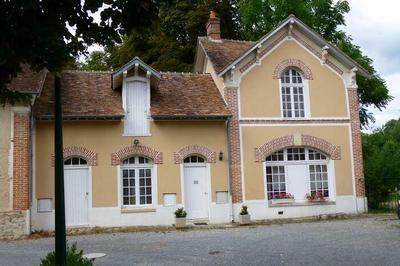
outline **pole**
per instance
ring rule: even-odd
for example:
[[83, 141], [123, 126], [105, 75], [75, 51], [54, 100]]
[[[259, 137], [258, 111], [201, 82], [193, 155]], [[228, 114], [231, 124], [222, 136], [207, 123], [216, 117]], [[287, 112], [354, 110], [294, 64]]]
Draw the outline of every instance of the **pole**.
[[63, 149], [62, 120], [62, 111], [61, 94], [60, 77], [57, 75], [55, 75], [55, 95], [55, 110], [55, 136], [54, 143], [55, 151], [54, 149], [55, 159], [55, 258], [57, 266], [62, 266], [66, 265], [66, 240], [65, 217], [64, 185], [64, 172]]

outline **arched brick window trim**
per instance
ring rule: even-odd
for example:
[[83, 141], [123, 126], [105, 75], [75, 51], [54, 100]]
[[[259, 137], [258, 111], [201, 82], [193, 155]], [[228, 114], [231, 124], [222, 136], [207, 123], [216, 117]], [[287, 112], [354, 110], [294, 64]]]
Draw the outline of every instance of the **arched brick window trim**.
[[212, 151], [206, 147], [195, 145], [189, 145], [184, 147], [177, 152], [174, 153], [174, 158], [175, 164], [179, 164], [184, 162], [183, 161], [187, 156], [196, 154], [205, 157], [208, 163], [215, 163], [216, 161], [216, 153]]
[[305, 79], [311, 80], [313, 79], [313, 75], [310, 68], [303, 62], [301, 60], [295, 59], [286, 59], [281, 62], [276, 66], [273, 74], [273, 78], [278, 80], [281, 76], [282, 72], [284, 72], [287, 68], [292, 67], [299, 69], [302, 73]]
[[152, 159], [155, 164], [162, 164], [163, 162], [162, 152], [155, 150], [154, 149], [147, 146], [139, 145], [136, 145], [132, 146], [128, 146], [123, 148], [118, 151], [111, 154], [111, 164], [114, 165], [120, 165], [122, 161], [130, 157], [137, 155], [141, 155], [149, 158]]
[[[64, 160], [71, 157], [78, 157], [82, 158], [86, 160], [89, 166], [96, 166], [98, 165], [97, 158], [97, 153], [84, 147], [76, 146], [67, 146], [69, 147], [64, 147], [63, 152], [63, 156]], [[54, 159], [54, 154], [52, 154], [52, 160], [51, 164], [54, 168], [55, 157]]]
[[278, 138], [270, 141], [255, 149], [255, 162], [264, 162], [266, 157], [282, 149], [283, 149], [295, 146], [305, 146], [319, 150], [323, 152], [328, 155], [331, 159], [336, 160], [341, 160], [341, 150], [340, 146], [335, 145], [323, 139], [314, 136], [302, 134], [298, 136], [291, 135]]

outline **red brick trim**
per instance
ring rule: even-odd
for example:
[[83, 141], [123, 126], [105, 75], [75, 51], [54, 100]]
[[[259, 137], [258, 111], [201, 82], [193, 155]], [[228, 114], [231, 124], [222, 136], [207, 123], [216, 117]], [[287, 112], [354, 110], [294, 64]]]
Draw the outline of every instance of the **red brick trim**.
[[323, 139], [308, 135], [301, 135], [300, 143], [295, 143], [295, 135], [289, 135], [274, 139], [265, 143], [259, 147], [255, 149], [255, 162], [264, 162], [266, 157], [282, 149], [295, 146], [305, 146], [317, 149], [327, 154], [331, 159], [336, 160], [341, 160], [341, 151], [340, 146], [335, 145]]
[[287, 125], [294, 124], [341, 124], [346, 123], [346, 124], [350, 123], [350, 119], [349, 119], [343, 118], [345, 119], [297, 119], [293, 120], [283, 119], [242, 119], [240, 120], [240, 124], [289, 124]]
[[29, 190], [30, 162], [30, 136], [29, 132], [30, 124], [30, 114], [27, 112], [14, 112], [13, 121], [13, 210], [29, 210]]
[[356, 197], [365, 197], [365, 185], [363, 167], [362, 147], [361, 134], [359, 114], [359, 100], [358, 95], [357, 88], [348, 88], [348, 98], [350, 111], [351, 127], [352, 144], [353, 154], [354, 170], [356, 190]]
[[[98, 165], [97, 158], [97, 153], [94, 152], [84, 147], [76, 146], [67, 146], [69, 147], [64, 147], [63, 152], [63, 156], [64, 160], [69, 158], [72, 157], [78, 157], [82, 158], [86, 160], [89, 166], [96, 166]], [[54, 154], [52, 154], [52, 159], [51, 164], [53, 168], [54, 166]]]
[[184, 147], [177, 152], [174, 153], [174, 158], [175, 164], [179, 164], [184, 162], [182, 161], [188, 156], [193, 154], [197, 154], [202, 156], [205, 157], [208, 163], [215, 163], [216, 161], [216, 153], [212, 151], [206, 147], [195, 145], [189, 145]]
[[313, 79], [313, 75], [311, 69], [302, 61], [298, 59], [285, 59], [276, 66], [273, 74], [273, 78], [278, 80], [281, 76], [282, 72], [284, 72], [287, 68], [292, 67], [294, 67], [300, 69], [305, 79], [311, 80]]
[[[314, 48], [307, 42], [293, 32], [292, 31], [291, 37], [295, 39], [309, 51], [322, 61], [322, 53], [318, 51]], [[270, 51], [281, 41], [288, 36], [289, 36], [286, 32], [280, 36], [263, 50], [261, 52], [259, 56], [259, 58], [263, 57], [264, 55]], [[342, 75], [343, 75], [344, 71], [329, 59], [325, 59], [325, 64], [332, 68], [337, 74]], [[243, 66], [240, 70], [241, 73], [245, 72], [245, 71], [257, 62], [257, 58], [254, 58], [251, 60]]]
[[[292, 37], [295, 39], [305, 47], [312, 53], [317, 57], [322, 60], [322, 53], [313, 48], [310, 44], [294, 33], [292, 33]], [[338, 66], [328, 59], [327, 58], [326, 63], [329, 66], [336, 72], [340, 75], [343, 75], [343, 70], [338, 67]]]
[[229, 121], [228, 128], [228, 133], [230, 165], [230, 178], [232, 198], [233, 203], [238, 203], [242, 202], [243, 198], [242, 191], [241, 168], [241, 157], [240, 134], [239, 128], [238, 105], [238, 89], [235, 87], [231, 88], [226, 86], [224, 93], [225, 98], [228, 107], [232, 114], [232, 116]]
[[133, 146], [128, 146], [123, 148], [118, 151], [111, 154], [111, 164], [114, 165], [120, 165], [123, 160], [135, 155], [142, 155], [151, 159], [152, 159], [155, 164], [161, 164], [163, 163], [163, 159], [162, 152], [157, 151], [147, 146], [139, 145], [135, 145]]

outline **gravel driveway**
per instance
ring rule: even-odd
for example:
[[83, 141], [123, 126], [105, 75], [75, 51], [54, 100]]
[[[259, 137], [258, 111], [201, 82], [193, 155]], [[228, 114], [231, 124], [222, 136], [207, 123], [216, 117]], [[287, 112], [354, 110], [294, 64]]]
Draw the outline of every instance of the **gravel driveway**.
[[[124, 233], [91, 235], [68, 237], [69, 242], [77, 242], [79, 248], [83, 249], [85, 253], [98, 252], [105, 252], [107, 256], [96, 261], [94, 265], [131, 265], [135, 264], [148, 265], [211, 265], [218, 264], [241, 265], [377, 265], [400, 265], [400, 222], [392, 216], [379, 216], [361, 219], [275, 225], [264, 225], [223, 229], [182, 231], [163, 233]], [[46, 253], [54, 248], [54, 240], [50, 238], [35, 240], [25, 240], [6, 242], [0, 242], [0, 265], [37, 265]]]

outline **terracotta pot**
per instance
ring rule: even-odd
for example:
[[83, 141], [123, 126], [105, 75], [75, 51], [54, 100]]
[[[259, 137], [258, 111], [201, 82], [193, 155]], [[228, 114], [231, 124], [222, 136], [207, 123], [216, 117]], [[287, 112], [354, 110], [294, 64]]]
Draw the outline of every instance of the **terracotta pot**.
[[182, 228], [186, 227], [186, 217], [184, 218], [175, 218], [175, 227], [178, 228]]
[[248, 214], [246, 215], [239, 215], [239, 223], [242, 225], [247, 225], [251, 223], [250, 215]]

